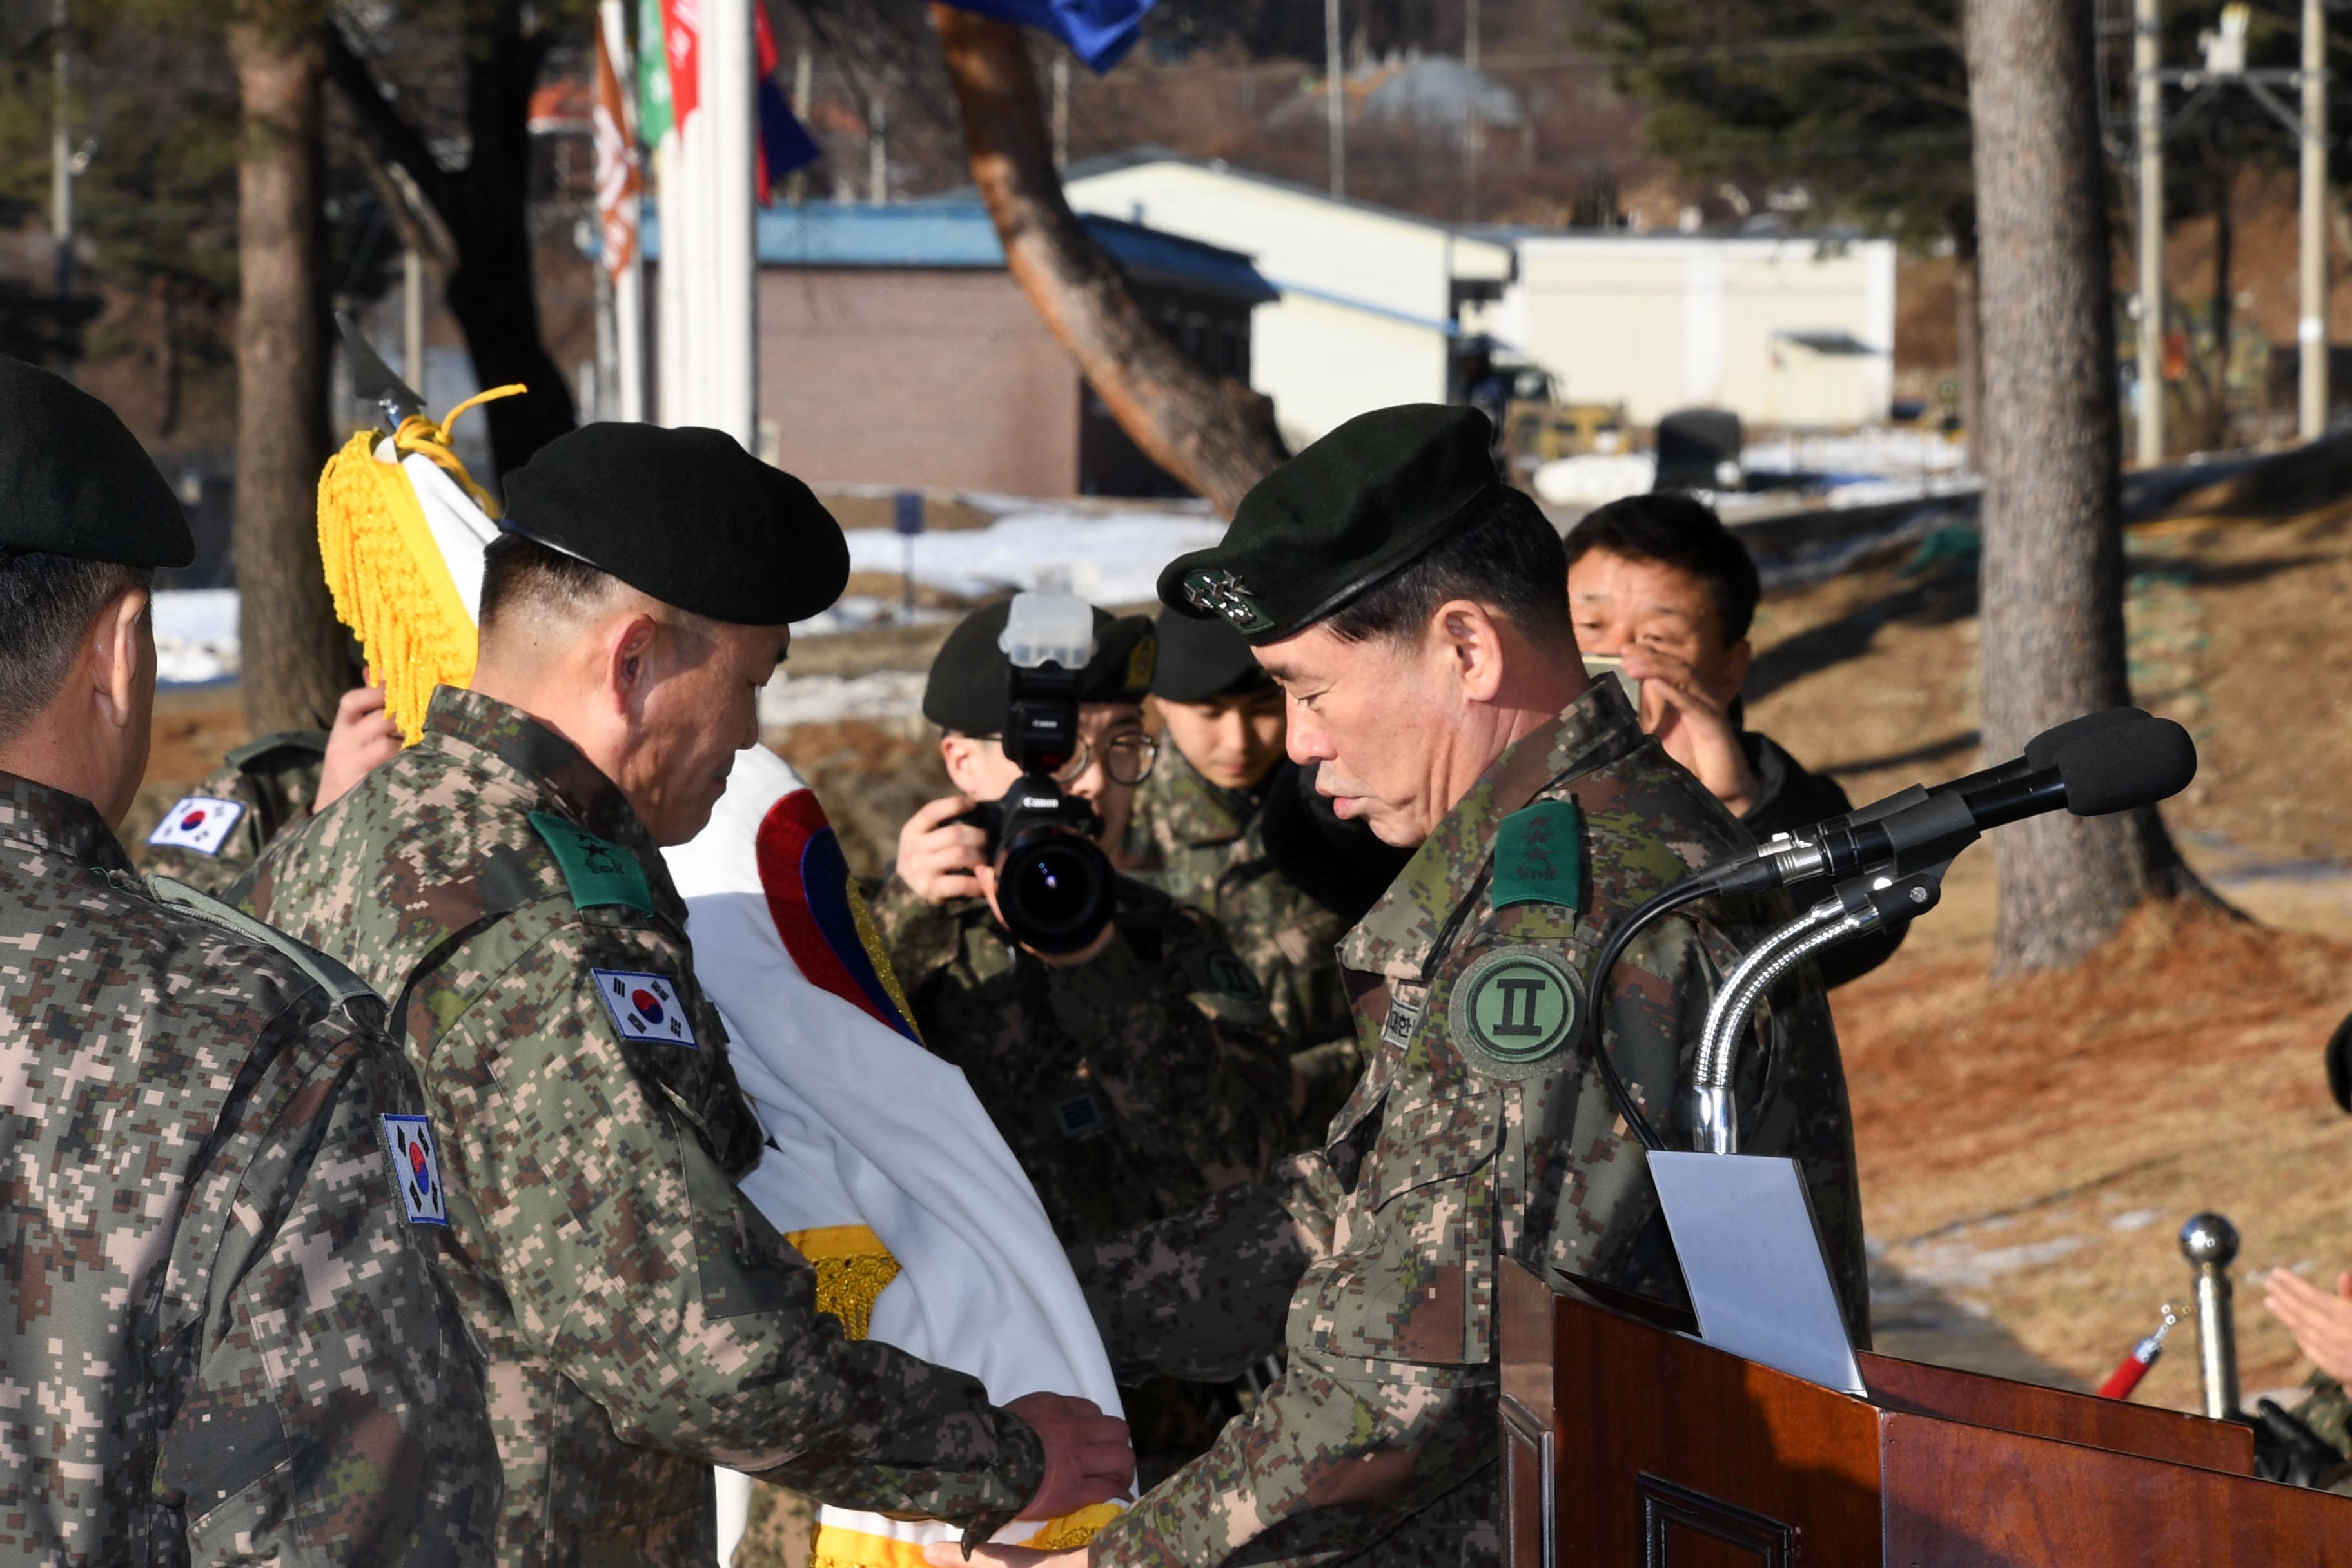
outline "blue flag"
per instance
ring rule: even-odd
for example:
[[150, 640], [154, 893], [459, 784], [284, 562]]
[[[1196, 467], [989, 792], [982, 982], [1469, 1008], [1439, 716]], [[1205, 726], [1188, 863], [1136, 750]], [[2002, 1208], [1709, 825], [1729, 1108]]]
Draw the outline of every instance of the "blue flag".
[[1130, 49], [1139, 34], [1142, 19], [1156, 0], [947, 0], [961, 8], [1053, 33], [1097, 74], [1108, 72]]
[[792, 172], [814, 163], [822, 156], [821, 150], [803, 123], [793, 113], [783, 92], [772, 79], [763, 77], [758, 86], [759, 148], [761, 187], [763, 196], [768, 188]]

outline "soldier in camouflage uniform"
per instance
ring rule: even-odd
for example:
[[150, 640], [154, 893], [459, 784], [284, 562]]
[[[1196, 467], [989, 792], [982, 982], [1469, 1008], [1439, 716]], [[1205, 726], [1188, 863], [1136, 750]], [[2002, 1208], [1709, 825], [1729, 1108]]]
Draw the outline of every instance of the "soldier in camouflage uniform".
[[[1586, 1007], [1599, 1007], [1608, 1050], [1654, 1121], [1672, 1130], [1716, 981], [1781, 916], [1786, 901], [1702, 900], [1652, 930], [1595, 994], [1593, 953], [1618, 918], [1700, 864], [1749, 844], [1723, 806], [1647, 738], [1614, 684], [1589, 686], [1568, 630], [1559, 537], [1528, 500], [1495, 482], [1483, 416], [1460, 408], [1405, 407], [1350, 420], [1253, 489], [1221, 546], [1174, 562], [1161, 579], [1163, 598], [1232, 621], [1288, 693], [1291, 755], [1321, 763], [1321, 787], [1387, 841], [1421, 845], [1405, 871], [1340, 948], [1370, 1066], [1323, 1151], [1294, 1160], [1271, 1184], [1234, 1189], [1194, 1215], [1073, 1254], [1115, 1361], [1216, 1376], [1283, 1342], [1286, 1375], [1202, 1458], [1145, 1497], [1092, 1544], [1091, 1564], [1496, 1563], [1496, 1288], [1503, 1259], [1671, 1295], [1676, 1276], [1645, 1165], [1578, 1039]], [[1738, 1073], [1743, 1148], [1801, 1159], [1856, 1336], [1867, 1331], [1848, 1114], [1833, 1036], [1818, 984], [1802, 978], [1774, 996]]]
[[146, 588], [154, 567], [187, 564], [194, 543], [170, 489], [104, 406], [44, 372], [0, 359], [0, 847], [1, 1163], [9, 1173], [0, 1384], [15, 1392], [0, 1413], [0, 1556], [50, 1565], [203, 1563], [472, 1564], [488, 1561], [499, 1485], [476, 1352], [435, 1267], [443, 1198], [417, 1085], [382, 1031], [383, 1005], [341, 966], [194, 894], [143, 883], [109, 826], [127, 810], [145, 764], [155, 666]]
[[[1336, 910], [1289, 875], [1268, 847], [1269, 814], [1263, 808], [1275, 791], [1298, 788], [1294, 768], [1284, 760], [1284, 698], [1240, 637], [1226, 625], [1163, 610], [1157, 622], [1161, 650], [1151, 687], [1165, 741], [1158, 765], [1138, 791], [1126, 841], [1129, 874], [1213, 915], [1239, 955], [1256, 975], [1307, 1088], [1307, 1108], [1292, 1147], [1312, 1147], [1360, 1075], [1361, 1060], [1335, 946], [1363, 907]], [[1388, 863], [1396, 853], [1364, 833], [1355, 846], [1311, 845], [1313, 853], [1366, 855]]]
[[982, 1535], [1017, 1514], [1051, 1517], [1114, 1494], [1131, 1463], [1121, 1426], [1084, 1402], [1043, 1393], [995, 1409], [977, 1381], [871, 1341], [853, 1342], [814, 1307], [814, 1274], [733, 1184], [757, 1161], [764, 1134], [737, 1086], [720, 1019], [695, 984], [684, 910], [657, 848], [689, 838], [709, 816], [737, 749], [757, 738], [754, 700], [789, 642], [787, 625], [829, 605], [847, 574], [841, 532], [806, 489], [711, 431], [591, 425], [552, 442], [508, 479], [507, 531], [487, 552], [476, 689], [436, 692], [421, 740], [264, 857], [247, 889], [249, 907], [339, 950], [385, 997], [447, 1138], [457, 1286], [490, 1352], [490, 1407], [508, 1485], [499, 1557], [509, 1567], [614, 1562], [708, 1565], [716, 1549], [710, 1465], [725, 1463], [851, 1509], [957, 1520]]
[[301, 828], [315, 811], [331, 804], [364, 773], [400, 751], [400, 733], [385, 713], [382, 689], [362, 685], [341, 699], [332, 731], [284, 731], [263, 737], [226, 752], [221, 767], [168, 809], [147, 838], [140, 861], [150, 874], [166, 875], [209, 894], [223, 894], [237, 881], [278, 836]]

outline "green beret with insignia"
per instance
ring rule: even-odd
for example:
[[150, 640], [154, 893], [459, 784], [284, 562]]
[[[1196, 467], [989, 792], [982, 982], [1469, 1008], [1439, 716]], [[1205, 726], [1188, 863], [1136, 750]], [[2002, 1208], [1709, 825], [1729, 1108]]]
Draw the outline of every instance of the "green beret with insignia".
[[[979, 735], [998, 734], [1004, 723], [1013, 665], [999, 645], [1010, 615], [1009, 599], [976, 610], [951, 631], [930, 667], [922, 701], [923, 715], [944, 729]], [[1082, 703], [1139, 703], [1152, 688], [1159, 646], [1152, 620], [1141, 616], [1116, 616], [1097, 606], [1092, 613], [1096, 650], [1080, 679], [1078, 697]]]
[[17, 360], [0, 356], [0, 552], [38, 552], [144, 569], [187, 566], [194, 558], [194, 543], [183, 508], [141, 445], [107, 405], [51, 373]]
[[1244, 497], [1219, 545], [1177, 558], [1161, 573], [1157, 585], [1163, 603], [1187, 616], [1220, 616], [1250, 644], [1262, 646], [1295, 636], [1422, 556], [1502, 490], [1490, 453], [1492, 425], [1482, 412], [1464, 405], [1407, 405], [1366, 413], [1344, 423], [1262, 479]]
[[1163, 607], [1155, 623], [1159, 644], [1158, 669], [1150, 690], [1166, 702], [1193, 703], [1264, 690], [1274, 683], [1252, 654], [1249, 645], [1222, 619], [1202, 619]]
[[664, 604], [724, 623], [774, 626], [807, 619], [831, 606], [847, 584], [848, 551], [839, 524], [803, 481], [754, 457], [723, 431], [606, 421], [586, 425], [551, 440], [506, 479], [504, 528], [595, 567]]

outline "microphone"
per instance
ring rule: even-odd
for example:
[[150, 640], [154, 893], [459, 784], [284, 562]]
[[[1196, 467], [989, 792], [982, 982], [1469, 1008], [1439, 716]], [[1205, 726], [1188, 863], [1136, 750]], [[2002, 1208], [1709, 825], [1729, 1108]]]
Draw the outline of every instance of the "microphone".
[[[2091, 715], [2038, 737], [2026, 756], [1955, 782], [1939, 792], [1908, 792], [1795, 835], [1778, 837], [1755, 851], [1698, 873], [1710, 892], [1748, 893], [1824, 876], [1840, 877], [1892, 860], [1901, 871], [1949, 857], [1988, 829], [2063, 807], [2076, 816], [2102, 816], [2149, 805], [2176, 794], [2194, 777], [2197, 753], [2186, 731], [2172, 721], [2127, 710]], [[2050, 759], [2037, 765], [2037, 750]]]

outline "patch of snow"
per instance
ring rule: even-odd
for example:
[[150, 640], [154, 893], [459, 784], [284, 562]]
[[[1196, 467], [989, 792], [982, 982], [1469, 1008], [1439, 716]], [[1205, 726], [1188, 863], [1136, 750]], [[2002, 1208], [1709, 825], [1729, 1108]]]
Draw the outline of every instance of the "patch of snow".
[[[984, 528], [924, 533], [912, 541], [912, 563], [917, 582], [961, 597], [979, 598], [1044, 586], [1063, 587], [1108, 605], [1153, 600], [1160, 569], [1180, 554], [1214, 545], [1224, 533], [1222, 521], [1197, 512], [1124, 511], [1093, 514], [1034, 506], [1029, 510], [1009, 512]], [[848, 531], [852, 571], [899, 574], [906, 568], [907, 541], [882, 529]]]
[[758, 700], [759, 721], [763, 729], [786, 729], [801, 724], [854, 719], [888, 719], [918, 715], [927, 672], [891, 670], [848, 677], [826, 676], [787, 676], [761, 689]]
[[2108, 1222], [2110, 1228], [2119, 1232], [2136, 1231], [2156, 1223], [2163, 1217], [2162, 1211], [2151, 1207], [2126, 1211], [2112, 1217]]
[[1597, 506], [1649, 491], [1655, 482], [1656, 455], [1647, 452], [1624, 454], [1591, 454], [1556, 459], [1536, 468], [1529, 482], [1538, 499], [1553, 506]]
[[234, 679], [239, 668], [238, 595], [235, 589], [160, 590], [153, 596], [152, 620], [157, 648], [159, 685], [166, 687], [201, 686]]
[[1916, 430], [1866, 429], [1844, 435], [1786, 436], [1751, 442], [1742, 449], [1742, 466], [1752, 471], [1893, 476], [1947, 472], [1958, 468], [1964, 448], [1947, 441], [1940, 433]]

